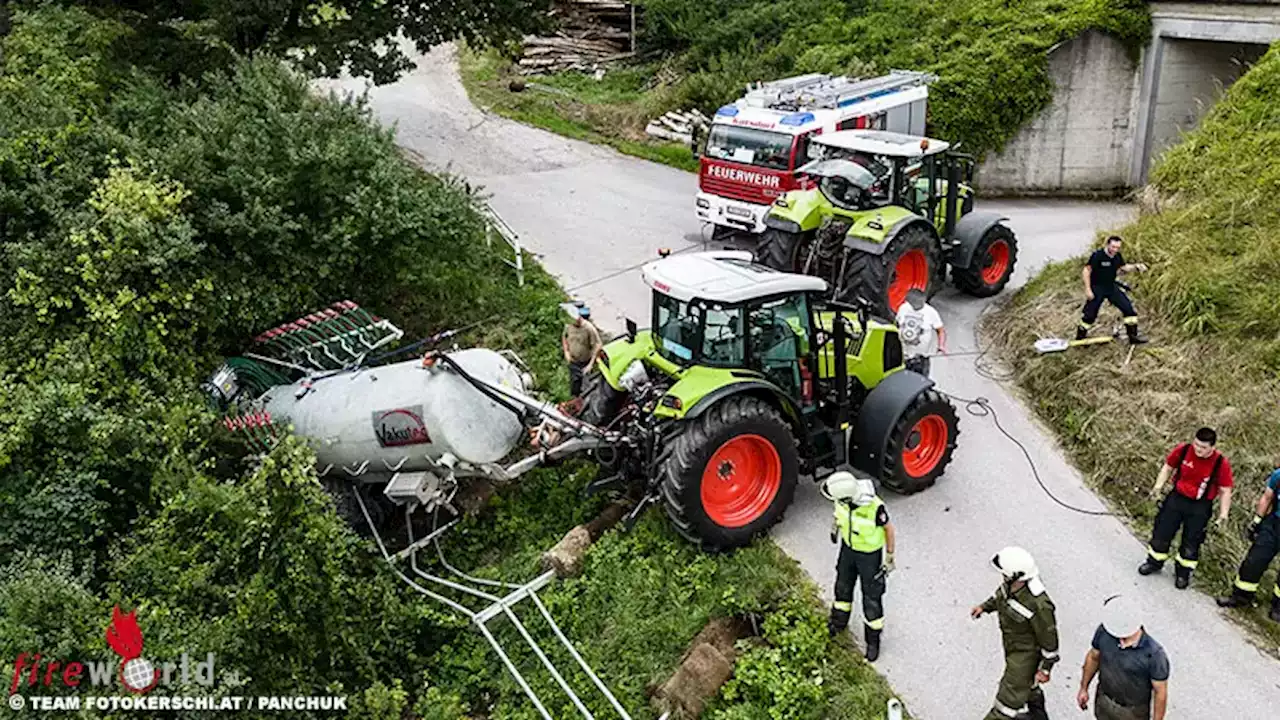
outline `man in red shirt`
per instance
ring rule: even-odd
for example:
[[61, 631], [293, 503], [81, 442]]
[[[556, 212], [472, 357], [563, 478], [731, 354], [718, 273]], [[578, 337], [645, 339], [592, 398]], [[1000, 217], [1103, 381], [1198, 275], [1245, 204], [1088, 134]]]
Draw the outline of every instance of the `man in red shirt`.
[[1176, 558], [1176, 588], [1188, 588], [1191, 575], [1198, 563], [1200, 547], [1205, 538], [1216, 497], [1221, 496], [1217, 523], [1219, 527], [1226, 523], [1231, 503], [1233, 481], [1231, 465], [1222, 453], [1215, 449], [1217, 435], [1212, 428], [1202, 427], [1196, 432], [1193, 442], [1179, 444], [1168, 454], [1151, 491], [1152, 500], [1157, 498], [1172, 475], [1174, 487], [1161, 503], [1155, 521], [1146, 561], [1138, 569], [1143, 576], [1159, 572], [1168, 558], [1172, 540], [1181, 527], [1181, 543]]

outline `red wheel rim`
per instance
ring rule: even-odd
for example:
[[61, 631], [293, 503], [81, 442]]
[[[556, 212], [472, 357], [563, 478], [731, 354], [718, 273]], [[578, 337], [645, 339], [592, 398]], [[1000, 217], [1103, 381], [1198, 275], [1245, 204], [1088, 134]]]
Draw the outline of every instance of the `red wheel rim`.
[[758, 518], [770, 507], [781, 485], [781, 459], [775, 446], [762, 436], [752, 434], [734, 437], [722, 444], [711, 457], [704, 470], [700, 491], [703, 508], [710, 519], [720, 526], [733, 528], [745, 526]]
[[905, 300], [908, 291], [912, 289], [927, 291], [929, 280], [929, 270], [927, 257], [922, 249], [912, 249], [902, 255], [895, 266], [894, 273], [888, 288], [888, 297], [891, 311], [896, 312]]
[[981, 272], [981, 278], [984, 284], [990, 286], [999, 283], [1003, 278], [1009, 267], [1010, 251], [1008, 243], [1003, 240], [996, 240], [990, 245], [986, 258], [986, 263]]
[[949, 430], [946, 422], [940, 415], [932, 414], [921, 418], [909, 432], [902, 454], [902, 464], [905, 471], [912, 477], [924, 477], [934, 470], [943, 457], [949, 441]]

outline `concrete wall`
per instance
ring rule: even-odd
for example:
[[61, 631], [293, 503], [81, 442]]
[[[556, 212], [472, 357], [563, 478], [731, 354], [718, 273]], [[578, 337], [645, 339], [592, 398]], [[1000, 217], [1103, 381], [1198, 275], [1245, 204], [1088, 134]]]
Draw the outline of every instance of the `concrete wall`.
[[1161, 152], [1179, 141], [1184, 132], [1193, 128], [1222, 93], [1265, 53], [1267, 45], [1197, 40], [1168, 39], [1165, 44], [1153, 111], [1150, 152], [1151, 163], [1157, 161]]
[[1108, 190], [1126, 186], [1129, 173], [1136, 108], [1137, 69], [1119, 39], [1093, 30], [1056, 47], [1049, 52], [1049, 75], [1056, 89], [1052, 103], [1018, 132], [1000, 153], [990, 154], [978, 170], [976, 181], [984, 191], [1075, 191]]

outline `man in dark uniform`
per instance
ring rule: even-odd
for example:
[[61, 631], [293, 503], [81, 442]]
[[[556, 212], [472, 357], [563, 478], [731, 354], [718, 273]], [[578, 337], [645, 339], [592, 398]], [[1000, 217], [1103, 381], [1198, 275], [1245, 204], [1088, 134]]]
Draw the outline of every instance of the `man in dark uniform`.
[[1168, 558], [1172, 540], [1181, 527], [1181, 542], [1176, 558], [1176, 588], [1187, 589], [1212, 516], [1214, 499], [1221, 495], [1217, 525], [1224, 525], [1228, 517], [1232, 498], [1233, 478], [1231, 464], [1215, 447], [1217, 436], [1213, 428], [1201, 427], [1191, 443], [1182, 443], [1174, 447], [1167, 456], [1150, 493], [1152, 499], [1159, 497], [1166, 482], [1172, 477], [1175, 485], [1161, 503], [1155, 520], [1147, 558], [1137, 571], [1144, 576], [1160, 571]]
[[1005, 668], [993, 706], [983, 720], [1048, 720], [1044, 695], [1040, 685], [1050, 682], [1052, 669], [1059, 660], [1059, 639], [1056, 624], [1056, 609], [1039, 577], [1038, 569], [1031, 555], [1021, 547], [1006, 547], [992, 558], [992, 563], [1005, 580], [993, 596], [971, 610], [971, 616], [976, 620], [986, 613], [998, 613], [1005, 659]]
[[1143, 609], [1136, 599], [1114, 594], [1103, 602], [1103, 621], [1097, 628], [1083, 666], [1077, 701], [1081, 710], [1088, 710], [1090, 684], [1095, 676], [1099, 678], [1094, 717], [1100, 720], [1166, 720], [1170, 663], [1164, 648], [1148, 634], [1142, 624]]
[[[1219, 605], [1225, 607], [1248, 607], [1253, 605], [1262, 576], [1271, 562], [1280, 552], [1280, 503], [1276, 500], [1280, 492], [1280, 468], [1276, 468], [1271, 474], [1255, 508], [1255, 515], [1245, 536], [1252, 544], [1238, 571], [1231, 594], [1217, 599]], [[1280, 581], [1273, 590], [1269, 618], [1273, 621], [1280, 623]]]
[[1129, 298], [1117, 282], [1117, 275], [1135, 271], [1145, 272], [1147, 268], [1144, 264], [1126, 264], [1120, 252], [1122, 240], [1119, 236], [1109, 236], [1103, 247], [1093, 252], [1082, 272], [1086, 301], [1076, 335], [1077, 340], [1084, 339], [1095, 321], [1104, 301], [1108, 301], [1122, 313], [1129, 341], [1133, 344], [1140, 344], [1148, 341], [1138, 333], [1137, 315]]

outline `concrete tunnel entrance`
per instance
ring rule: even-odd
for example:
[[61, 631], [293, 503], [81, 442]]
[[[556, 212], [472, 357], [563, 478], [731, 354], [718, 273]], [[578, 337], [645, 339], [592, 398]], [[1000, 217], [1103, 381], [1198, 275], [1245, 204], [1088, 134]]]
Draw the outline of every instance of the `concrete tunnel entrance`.
[[1194, 129], [1221, 94], [1263, 56], [1272, 42], [1280, 41], [1280, 0], [1221, 2], [1184, 0], [1177, 2], [1151, 1], [1152, 35], [1136, 64], [1117, 38], [1092, 29], [1049, 50], [1048, 69], [1056, 90], [1049, 106], [1027, 123], [1001, 151], [989, 154], [978, 170], [977, 182], [984, 192], [1062, 194], [1118, 191], [1146, 184], [1151, 165], [1188, 130]]
[[1138, 181], [1144, 181], [1151, 165], [1164, 151], [1179, 141], [1183, 133], [1194, 128], [1225, 90], [1241, 76], [1266, 53], [1268, 46], [1263, 44], [1169, 38], [1162, 41], [1155, 49], [1160, 55], [1154, 59], [1156, 66], [1150, 96], [1144, 99], [1150, 114], [1149, 131], [1142, 151], [1142, 171]]

